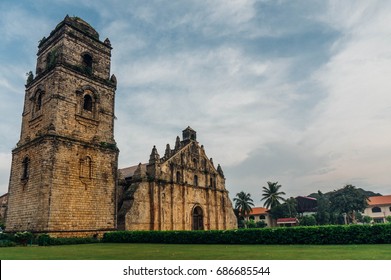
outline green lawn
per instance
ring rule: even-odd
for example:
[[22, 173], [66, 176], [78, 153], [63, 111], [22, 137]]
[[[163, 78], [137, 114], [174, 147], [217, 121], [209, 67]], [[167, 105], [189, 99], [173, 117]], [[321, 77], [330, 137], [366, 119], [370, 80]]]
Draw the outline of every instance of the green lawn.
[[41, 247], [36, 246], [0, 248], [0, 259], [5, 260], [19, 259], [28, 260], [122, 260], [154, 260], [158, 259], [171, 260], [233, 260], [237, 259], [242, 260], [360, 260], [391, 260], [391, 244], [369, 245], [190, 245], [168, 244], [124, 244], [98, 243], [100, 244], [72, 245]]

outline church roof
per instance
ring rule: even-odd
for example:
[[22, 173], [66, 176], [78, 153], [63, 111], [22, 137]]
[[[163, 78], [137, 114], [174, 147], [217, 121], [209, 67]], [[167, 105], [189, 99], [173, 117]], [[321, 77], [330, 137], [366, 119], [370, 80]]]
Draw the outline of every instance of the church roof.
[[[132, 166], [120, 169], [119, 170], [120, 173], [123, 178], [128, 178], [133, 176], [139, 165], [135, 165], [133, 166]], [[144, 172], [146, 171], [146, 163], [142, 164], [141, 165], [141, 171]]]

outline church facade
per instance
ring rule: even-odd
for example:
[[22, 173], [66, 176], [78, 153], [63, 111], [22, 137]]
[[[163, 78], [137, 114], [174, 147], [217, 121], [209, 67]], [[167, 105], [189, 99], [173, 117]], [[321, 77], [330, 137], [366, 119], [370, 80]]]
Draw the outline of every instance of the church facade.
[[[66, 16], [47, 37], [39, 42], [35, 75], [30, 71], [26, 86], [20, 139], [12, 153], [12, 161], [6, 215], [6, 228], [7, 232], [28, 231], [36, 233], [48, 233], [53, 236], [95, 236], [118, 229], [162, 230], [179, 229], [226, 229], [236, 227], [236, 221], [224, 183], [225, 179], [220, 167], [215, 168], [212, 161], [206, 157], [203, 147], [198, 145], [195, 131], [189, 128], [184, 131], [182, 142], [178, 139], [174, 149], [167, 148], [162, 159], [154, 148], [147, 164], [118, 172], [118, 150], [114, 137], [114, 108], [117, 83], [116, 77], [110, 73], [112, 47], [108, 38], [101, 42], [97, 31], [80, 18]], [[119, 182], [118, 174], [125, 175]]]
[[173, 150], [168, 143], [164, 154], [161, 158], [155, 146], [153, 148], [148, 163], [126, 168], [120, 170], [121, 177], [118, 218], [118, 228], [125, 230], [223, 230], [237, 228], [237, 223], [225, 184], [225, 179], [221, 165], [215, 166], [212, 159], [207, 157], [203, 146], [196, 141], [196, 132], [188, 126], [183, 132], [182, 142], [178, 136]]

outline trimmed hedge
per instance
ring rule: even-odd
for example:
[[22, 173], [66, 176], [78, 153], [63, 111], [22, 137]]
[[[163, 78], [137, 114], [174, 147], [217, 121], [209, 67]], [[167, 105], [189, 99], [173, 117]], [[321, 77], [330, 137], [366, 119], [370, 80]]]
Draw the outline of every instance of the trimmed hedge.
[[51, 237], [47, 234], [34, 235], [30, 232], [19, 232], [14, 234], [6, 233], [0, 233], [0, 247], [6, 247], [20, 245], [25, 245], [23, 246], [29, 245], [36, 244], [40, 246], [61, 245], [84, 244], [93, 243], [97, 243], [101, 241], [98, 238], [88, 237], [79, 238], [81, 237], [65, 238], [55, 238]]
[[27, 246], [27, 245], [32, 243], [33, 241], [33, 236], [30, 232], [24, 231], [26, 232], [18, 232], [14, 234], [6, 233], [0, 233], [0, 247], [8, 247], [20, 245]]
[[16, 243], [10, 240], [0, 239], [0, 247], [13, 247], [17, 245]]
[[47, 234], [42, 234], [37, 237], [37, 244], [40, 246], [62, 245], [82, 244], [97, 243], [101, 241], [97, 239], [91, 237], [75, 238], [77, 237], [69, 238], [55, 238], [51, 237]]
[[281, 244], [312, 244], [316, 245], [327, 244], [376, 244], [391, 243], [391, 224], [378, 224], [374, 225], [360, 225], [338, 226], [334, 225], [324, 226], [288, 227], [253, 229], [231, 230], [220, 231], [216, 230], [212, 231], [120, 231], [105, 233], [102, 242], [119, 243], [156, 243], [179, 244]]
[[5, 233], [0, 233], [0, 240], [6, 240], [15, 241], [14, 236], [13, 234]]

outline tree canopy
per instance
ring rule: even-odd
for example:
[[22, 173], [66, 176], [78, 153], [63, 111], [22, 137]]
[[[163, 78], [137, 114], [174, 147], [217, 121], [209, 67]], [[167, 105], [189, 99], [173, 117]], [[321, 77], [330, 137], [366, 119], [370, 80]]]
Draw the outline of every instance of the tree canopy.
[[[356, 188], [355, 186], [349, 184], [341, 188], [324, 194], [320, 192], [309, 195], [316, 199], [317, 205], [315, 209], [316, 213], [311, 219], [315, 219], [316, 223], [321, 225], [328, 224], [332, 224], [355, 223], [363, 220], [362, 215], [359, 213], [363, 212], [368, 205], [368, 191]], [[289, 198], [278, 204], [277, 203], [272, 206], [269, 212], [274, 219], [292, 217], [300, 217], [298, 211], [297, 198]], [[283, 192], [278, 191], [281, 186], [276, 183], [268, 182], [270, 188], [263, 187], [264, 192], [262, 200], [265, 200], [265, 203], [271, 203], [271, 193], [278, 193], [279, 197]], [[302, 224], [312, 224], [313, 221], [309, 222], [307, 221]]]
[[251, 194], [241, 191], [241, 192], [236, 194], [236, 196], [233, 200], [235, 203], [235, 208], [240, 214], [243, 217], [250, 213], [254, 205], [253, 203], [253, 199], [251, 198]]
[[355, 186], [351, 185], [346, 185], [346, 186], [331, 193], [330, 197], [330, 201], [331, 211], [342, 214], [346, 214], [347, 222], [352, 221], [350, 222], [356, 223], [356, 211], [363, 212], [368, 205], [368, 196], [364, 193], [356, 188]]
[[291, 197], [291, 198], [285, 200], [285, 202], [280, 204], [273, 207], [269, 210], [270, 215], [275, 219], [282, 218], [288, 218], [295, 217], [298, 215], [297, 208], [297, 202], [295, 198]]
[[262, 187], [263, 194], [261, 195], [263, 196], [261, 200], [262, 202], [264, 199], [264, 206], [267, 208], [271, 209], [281, 204], [281, 201], [284, 201], [284, 199], [281, 195], [285, 195], [285, 192], [279, 191], [281, 187], [282, 186], [277, 183], [279, 182], [267, 182], [268, 186], [269, 187]]

